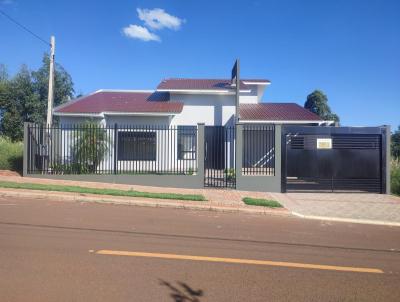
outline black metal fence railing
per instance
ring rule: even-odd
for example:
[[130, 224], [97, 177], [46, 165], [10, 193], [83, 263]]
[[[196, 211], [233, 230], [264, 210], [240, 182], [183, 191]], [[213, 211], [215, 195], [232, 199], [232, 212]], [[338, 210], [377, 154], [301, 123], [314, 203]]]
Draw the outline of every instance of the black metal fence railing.
[[243, 128], [243, 147], [242, 170], [242, 174], [246, 175], [275, 176], [275, 125], [245, 125]]
[[198, 131], [197, 126], [127, 126], [115, 125], [111, 127], [91, 124], [85, 124], [64, 126], [54, 126], [50, 128], [40, 125], [29, 124], [27, 142], [27, 173], [56, 174], [180, 174], [191, 175], [197, 172], [197, 142]]
[[227, 126], [205, 126], [205, 153], [204, 164], [205, 172], [204, 170], [205, 178], [204, 183], [205, 187], [234, 188], [236, 187], [235, 159], [235, 148], [236, 132], [235, 127]]

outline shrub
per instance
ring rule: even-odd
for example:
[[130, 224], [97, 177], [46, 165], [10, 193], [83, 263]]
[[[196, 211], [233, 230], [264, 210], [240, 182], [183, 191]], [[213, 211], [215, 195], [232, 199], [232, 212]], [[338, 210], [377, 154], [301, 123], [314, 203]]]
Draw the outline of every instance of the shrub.
[[75, 162], [72, 169], [77, 169], [79, 174], [94, 173], [96, 172], [98, 166], [105, 156], [108, 151], [109, 145], [110, 143], [105, 131], [101, 126], [93, 122], [89, 121], [82, 125], [81, 131], [79, 131], [77, 140], [72, 147], [72, 151], [73, 157]]
[[235, 171], [235, 169], [231, 168], [229, 169], [225, 169], [224, 171], [226, 178], [227, 181], [232, 181], [234, 180], [236, 176]]
[[5, 137], [0, 137], [0, 170], [12, 170], [17, 172], [22, 173], [23, 159], [23, 142], [12, 142], [9, 138]]
[[258, 198], [244, 197], [242, 200], [244, 203], [248, 205], [261, 206], [273, 208], [279, 208], [283, 207], [280, 203], [274, 200], [270, 200]]
[[391, 191], [393, 194], [400, 195], [400, 160], [392, 160], [391, 165]]

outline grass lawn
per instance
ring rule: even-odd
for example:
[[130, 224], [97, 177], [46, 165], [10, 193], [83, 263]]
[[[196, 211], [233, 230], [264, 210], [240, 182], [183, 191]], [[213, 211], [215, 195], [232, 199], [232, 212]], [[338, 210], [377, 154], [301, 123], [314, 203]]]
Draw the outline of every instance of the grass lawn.
[[0, 181], [0, 188], [25, 189], [34, 190], [65, 192], [82, 193], [117, 196], [136, 197], [163, 199], [185, 200], [190, 201], [205, 201], [206, 199], [203, 195], [195, 194], [160, 193], [142, 192], [138, 191], [130, 190], [129, 191], [116, 189], [111, 189], [93, 188], [76, 186], [58, 185], [49, 184], [23, 183], [10, 182]]
[[23, 154], [23, 142], [13, 142], [8, 138], [0, 136], [0, 170], [9, 170], [16, 171], [20, 173], [22, 172]]
[[245, 204], [250, 205], [261, 206], [273, 208], [282, 208], [283, 206], [278, 202], [274, 200], [261, 199], [251, 198], [249, 197], [245, 197], [242, 199]]

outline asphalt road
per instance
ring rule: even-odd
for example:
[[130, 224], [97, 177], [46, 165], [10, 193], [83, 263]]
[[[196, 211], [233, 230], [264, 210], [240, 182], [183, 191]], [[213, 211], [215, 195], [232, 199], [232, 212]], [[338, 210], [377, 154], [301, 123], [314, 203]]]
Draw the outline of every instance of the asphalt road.
[[400, 227], [388, 227], [304, 220], [295, 218], [241, 214], [223, 214], [214, 212], [148, 208], [114, 205], [37, 200], [0, 199], [0, 301], [256, 301], [400, 301]]

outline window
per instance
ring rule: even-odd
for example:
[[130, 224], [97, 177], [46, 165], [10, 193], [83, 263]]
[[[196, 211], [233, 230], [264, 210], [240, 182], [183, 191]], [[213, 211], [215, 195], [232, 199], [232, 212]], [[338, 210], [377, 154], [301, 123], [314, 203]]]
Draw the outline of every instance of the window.
[[118, 160], [156, 160], [156, 132], [118, 132]]
[[178, 126], [178, 159], [183, 160], [192, 160], [196, 159], [197, 134], [197, 130], [196, 126]]

